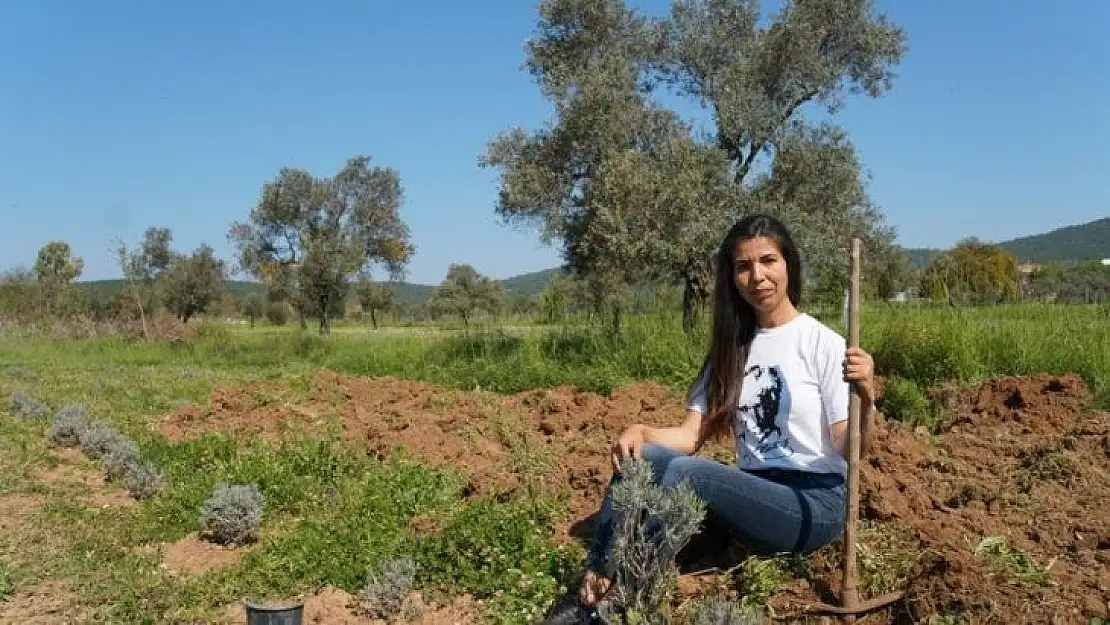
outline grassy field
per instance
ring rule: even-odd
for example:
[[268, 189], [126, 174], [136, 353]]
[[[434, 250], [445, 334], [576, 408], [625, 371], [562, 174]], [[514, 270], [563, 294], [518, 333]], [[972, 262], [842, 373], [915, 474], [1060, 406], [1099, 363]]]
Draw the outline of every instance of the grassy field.
[[[192, 342], [136, 344], [116, 340], [64, 341], [10, 335], [0, 338], [0, 398], [21, 390], [56, 409], [74, 402], [134, 439], [145, 458], [164, 471], [165, 490], [155, 498], [130, 506], [89, 506], [80, 485], [39, 479], [63, 461], [44, 441], [48, 420], [26, 420], [0, 411], [0, 497], [22, 497], [37, 504], [0, 534], [0, 603], [19, 589], [46, 579], [62, 580], [82, 605], [93, 606], [89, 619], [110, 622], [180, 622], [209, 618], [243, 596], [279, 596], [330, 584], [357, 593], [370, 567], [405, 553], [416, 559], [418, 588], [454, 587], [481, 598], [492, 622], [516, 623], [536, 615], [573, 579], [582, 553], [550, 542], [552, 503], [462, 497], [463, 477], [446, 469], [430, 469], [400, 458], [379, 460], [357, 453], [338, 441], [296, 437], [276, 446], [256, 441], [246, 445], [215, 435], [173, 445], [155, 432], [158, 418], [184, 403], [204, 403], [213, 387], [270, 381], [296, 394], [307, 394], [312, 372], [322, 368], [358, 375], [391, 375], [428, 381], [453, 388], [504, 393], [568, 384], [604, 393], [629, 381], [654, 380], [681, 394], [692, 379], [704, 351], [705, 327], [693, 337], [683, 335], [677, 317], [630, 318], [621, 336], [590, 328], [482, 328], [466, 332], [422, 330], [342, 328], [327, 340], [291, 329], [204, 326]], [[867, 308], [861, 338], [890, 382], [889, 414], [911, 421], [929, 422], [936, 416], [925, 391], [940, 384], [966, 384], [1001, 375], [1047, 372], [1081, 374], [1104, 407], [1110, 402], [1110, 309], [1045, 305], [972, 310]], [[218, 482], [259, 483], [266, 502], [262, 541], [231, 569], [185, 577], [167, 572], [149, 545], [174, 541], [197, 531], [199, 507]], [[443, 520], [442, 532], [421, 540], [409, 528], [412, 518], [430, 515]], [[95, 469], [93, 461], [71, 458], [65, 461]]]

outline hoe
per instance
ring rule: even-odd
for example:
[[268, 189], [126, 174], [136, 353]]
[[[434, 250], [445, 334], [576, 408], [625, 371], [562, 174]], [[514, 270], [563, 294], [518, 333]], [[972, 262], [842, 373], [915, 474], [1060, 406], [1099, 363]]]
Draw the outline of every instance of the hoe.
[[[860, 600], [857, 587], [856, 546], [856, 529], [859, 513], [859, 474], [861, 401], [854, 387], [851, 392], [848, 425], [848, 485], [847, 511], [843, 536], [843, 561], [841, 602], [839, 606], [821, 603], [808, 604], [800, 606], [802, 612], [813, 614], [839, 615], [843, 622], [854, 623], [856, 616], [884, 607], [901, 599], [905, 591], [897, 591], [868, 600]], [[849, 347], [859, 346], [859, 296], [861, 241], [857, 238], [852, 240], [851, 257], [851, 276], [848, 307]]]

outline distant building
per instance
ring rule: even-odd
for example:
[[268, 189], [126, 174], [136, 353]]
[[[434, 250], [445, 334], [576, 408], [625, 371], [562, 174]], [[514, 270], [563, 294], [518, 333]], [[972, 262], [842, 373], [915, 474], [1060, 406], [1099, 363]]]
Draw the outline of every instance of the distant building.
[[1101, 260], [1101, 264], [1104, 266], [1110, 266], [1110, 258], [1105, 258]]

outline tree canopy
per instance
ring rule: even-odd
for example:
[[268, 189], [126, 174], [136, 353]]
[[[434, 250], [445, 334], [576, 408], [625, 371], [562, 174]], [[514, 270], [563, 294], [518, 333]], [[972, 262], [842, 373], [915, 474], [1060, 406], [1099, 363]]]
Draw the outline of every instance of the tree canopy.
[[384, 267], [391, 277], [399, 277], [414, 252], [408, 227], [399, 216], [403, 195], [399, 172], [390, 168], [371, 165], [368, 155], [353, 156], [333, 177], [318, 178], [303, 169], [282, 168], [276, 178], [263, 186], [260, 200], [252, 210], [248, 221], [233, 223], [228, 237], [238, 250], [239, 268], [266, 282], [271, 291], [289, 299], [302, 316], [318, 319], [321, 335], [330, 332], [330, 319], [341, 308], [353, 277], [359, 273], [370, 273], [375, 266]]
[[[867, 196], [856, 151], [843, 131], [830, 122], [814, 123], [802, 114], [808, 104], [834, 115], [851, 94], [881, 97], [892, 85], [894, 68], [904, 51], [904, 34], [883, 15], [876, 15], [869, 0], [812, 0], [789, 2], [762, 27], [757, 0], [676, 0], [668, 17], [651, 18], [629, 7], [624, 0], [543, 0], [537, 34], [528, 42], [526, 66], [556, 110], [552, 124], [530, 133], [515, 127], [493, 138], [480, 164], [500, 169], [500, 194], [496, 212], [506, 221], [536, 227], [543, 241], [558, 244], [571, 272], [606, 285], [598, 292], [612, 292], [612, 286], [661, 279], [681, 283], [686, 293], [684, 311], [687, 321], [712, 288], [711, 254], [730, 224], [747, 213], [766, 212], [782, 217], [799, 236], [813, 275], [844, 281], [847, 271], [846, 250], [851, 236], [864, 236], [870, 249], [886, 253], [894, 237]], [[708, 113], [711, 129], [701, 130], [661, 103], [658, 94], [665, 92], [694, 101]]]
[[922, 293], [925, 297], [955, 305], [978, 304], [990, 304], [1016, 299], [1020, 294], [1018, 263], [1017, 256], [998, 245], [987, 243], [973, 237], [964, 240], [950, 250], [933, 258], [925, 269], [922, 281]]
[[467, 326], [475, 313], [482, 312], [497, 314], [500, 310], [504, 296], [503, 286], [498, 282], [477, 272], [473, 267], [467, 264], [451, 264], [445, 278], [433, 293], [428, 305], [435, 314], [447, 314], [458, 315]]

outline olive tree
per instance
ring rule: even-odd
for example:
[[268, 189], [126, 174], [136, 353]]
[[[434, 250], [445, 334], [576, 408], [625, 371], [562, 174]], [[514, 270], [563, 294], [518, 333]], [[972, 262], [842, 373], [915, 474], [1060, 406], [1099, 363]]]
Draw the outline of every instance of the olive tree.
[[388, 283], [372, 281], [368, 276], [364, 276], [358, 283], [356, 290], [360, 307], [364, 313], [369, 313], [374, 330], [378, 329], [377, 313], [391, 310], [395, 303], [395, 293]]
[[[510, 129], [495, 137], [479, 164], [500, 169], [499, 215], [507, 221], [535, 226], [544, 242], [559, 244], [570, 271], [612, 285], [664, 279], [683, 285], [686, 327], [713, 286], [711, 256], [725, 230], [739, 217], [755, 212], [776, 212], [806, 236], [805, 249], [817, 273], [840, 279], [845, 272], [844, 249], [851, 236], [863, 234], [875, 247], [888, 246], [892, 236], [863, 192], [857, 155], [834, 125], [814, 125], [803, 114], [807, 105], [835, 115], [850, 95], [882, 96], [892, 85], [894, 68], [904, 51], [904, 34], [866, 0], [812, 0], [788, 2], [763, 25], [757, 0], [675, 0], [668, 16], [650, 18], [630, 8], [624, 0], [543, 0], [537, 34], [527, 43], [527, 67], [556, 112], [552, 124], [538, 130]], [[709, 129], [699, 131], [661, 103], [657, 94], [666, 92], [704, 107], [710, 119]], [[812, 169], [837, 172], [833, 183], [807, 177]], [[792, 162], [776, 164], [786, 154]]]
[[185, 323], [198, 314], [206, 312], [226, 292], [227, 274], [226, 263], [214, 255], [213, 247], [203, 244], [189, 255], [175, 253], [168, 269], [161, 279], [160, 290], [163, 302], [168, 310]]
[[414, 251], [409, 239], [409, 230], [399, 213], [404, 198], [399, 173], [391, 168], [370, 165], [370, 157], [362, 155], [350, 158], [334, 177], [318, 178], [303, 169], [282, 168], [276, 178], [263, 186], [261, 197], [247, 222], [236, 222], [231, 226], [229, 238], [237, 248], [240, 269], [267, 282], [271, 289], [289, 294], [295, 306], [305, 315], [319, 320], [319, 332], [326, 335], [330, 332], [330, 320], [342, 306], [354, 276], [380, 264], [393, 276], [400, 276]]
[[469, 264], [451, 264], [444, 280], [434, 291], [428, 303], [434, 314], [453, 314], [461, 318], [466, 326], [476, 312], [485, 312], [492, 315], [500, 311], [504, 295], [504, 289], [501, 283], [479, 273]]

